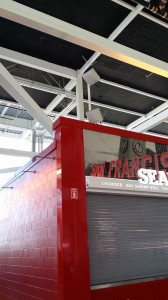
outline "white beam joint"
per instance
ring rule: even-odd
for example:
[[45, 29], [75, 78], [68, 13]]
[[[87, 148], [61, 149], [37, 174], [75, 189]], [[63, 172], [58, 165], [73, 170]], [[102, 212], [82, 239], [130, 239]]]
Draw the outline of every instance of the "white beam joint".
[[[46, 108], [45, 111], [48, 113], [52, 111], [60, 102], [64, 99], [65, 95], [57, 95], [52, 101]], [[65, 91], [70, 91], [75, 87], [76, 83], [76, 81], [74, 80], [70, 80], [68, 84], [65, 87]]]
[[18, 102], [29, 112], [31, 116], [35, 118], [52, 136], [52, 123], [51, 121], [37, 104], [25, 90], [20, 86], [16, 80], [6, 69], [1, 63], [0, 66], [0, 81], [3, 88]]

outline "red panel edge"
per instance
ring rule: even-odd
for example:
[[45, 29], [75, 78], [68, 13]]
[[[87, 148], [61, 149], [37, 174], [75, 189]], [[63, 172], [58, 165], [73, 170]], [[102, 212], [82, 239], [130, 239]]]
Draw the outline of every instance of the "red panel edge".
[[151, 281], [133, 284], [126, 285], [100, 289], [92, 290], [91, 293], [91, 299], [94, 300], [146, 300], [150, 300], [167, 299], [168, 283], [168, 279], [161, 279], [159, 280]]
[[[60, 295], [59, 300], [90, 300], [90, 275], [89, 262], [87, 222], [86, 195], [85, 179], [84, 158], [83, 133], [83, 129], [67, 126], [62, 126], [62, 124], [56, 128], [55, 138], [57, 142], [57, 171], [59, 171], [57, 177], [57, 190], [58, 216], [57, 214], [58, 222], [58, 254], [59, 276], [59, 285]], [[71, 192], [75, 190], [75, 197]]]
[[78, 128], [83, 129], [100, 132], [108, 134], [118, 135], [121, 136], [125, 136], [131, 138], [142, 140], [164, 144], [168, 144], [168, 139], [163, 138], [155, 136], [152, 136], [148, 134], [139, 133], [131, 131], [121, 129], [112, 127], [108, 127], [104, 125], [91, 123], [83, 121], [71, 119], [69, 118], [61, 117], [53, 123], [53, 130], [55, 130], [58, 126], [62, 125], [65, 126]]

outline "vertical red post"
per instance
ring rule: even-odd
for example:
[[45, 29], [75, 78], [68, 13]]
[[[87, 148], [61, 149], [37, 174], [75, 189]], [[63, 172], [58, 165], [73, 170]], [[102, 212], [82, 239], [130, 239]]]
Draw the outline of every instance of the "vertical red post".
[[90, 279], [89, 264], [88, 241], [87, 214], [86, 205], [86, 197], [85, 176], [84, 159], [83, 130], [79, 128], [64, 126], [60, 126], [56, 128], [57, 160], [57, 188], [58, 210], [58, 248], [59, 270], [61, 295], [60, 300], [90, 300]]

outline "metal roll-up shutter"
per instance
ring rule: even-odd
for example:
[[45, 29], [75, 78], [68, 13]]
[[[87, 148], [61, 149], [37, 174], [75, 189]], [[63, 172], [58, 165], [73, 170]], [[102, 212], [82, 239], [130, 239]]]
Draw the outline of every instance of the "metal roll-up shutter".
[[145, 278], [149, 278], [157, 276], [164, 276], [168, 274], [168, 200], [164, 198], [139, 197], [136, 196], [88, 193], [87, 196], [88, 220], [89, 242], [91, 285], [96, 285], [110, 283], [121, 282], [129, 280], [135, 280]]

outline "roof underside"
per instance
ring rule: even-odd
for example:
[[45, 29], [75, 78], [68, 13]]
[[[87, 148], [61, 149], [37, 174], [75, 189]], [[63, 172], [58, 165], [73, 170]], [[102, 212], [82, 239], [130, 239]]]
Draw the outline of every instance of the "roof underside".
[[[71, 78], [62, 74], [58, 74], [31, 66], [27, 66], [21, 61], [12, 59], [9, 55], [1, 55], [5, 48], [29, 56], [74, 70], [80, 70], [94, 53], [92, 49], [85, 48], [65, 40], [62, 34], [62, 39], [47, 33], [29, 27], [4, 17], [0, 19], [0, 53], [1, 63], [38, 105], [49, 117], [52, 121], [62, 114], [72, 117], [77, 117], [75, 98], [76, 91], [75, 84], [70, 89], [66, 87]], [[103, 117], [103, 121], [112, 125], [137, 130], [129, 125], [136, 121], [140, 124], [139, 119], [154, 112], [153, 124], [144, 130], [167, 137], [168, 127], [167, 119], [160, 116], [161, 111], [155, 110], [165, 103], [165, 110], [168, 97], [168, 78], [154, 73], [108, 56], [101, 54], [91, 63], [87, 65], [86, 71], [92, 68], [99, 74], [101, 80], [91, 87], [91, 98], [93, 102], [92, 108], [99, 107]], [[66, 0], [49, 1], [39, 0], [21, 0], [16, 2], [22, 4], [51, 16], [59, 19], [107, 39], [110, 35], [138, 5], [135, 1], [92, 0], [88, 1]], [[163, 62], [168, 72], [168, 34], [167, 30], [168, 24], [167, 20], [142, 7], [141, 12], [136, 15], [128, 25], [124, 27], [114, 40], [117, 44], [125, 46]], [[22, 126], [22, 119], [31, 121], [33, 127], [34, 115], [24, 107], [12, 93], [3, 86], [0, 90], [0, 112], [1, 126], [0, 135], [3, 134], [3, 124], [2, 119], [13, 118], [8, 129], [16, 131], [18, 135], [19, 126], [14, 127], [15, 120], [20, 121], [20, 130]], [[88, 109], [87, 98], [87, 85], [83, 81], [84, 103], [85, 118]], [[45, 132], [43, 124], [38, 131], [38, 135]], [[50, 110], [51, 102], [57, 98], [54, 106]]]

